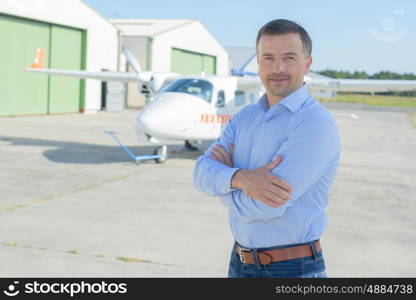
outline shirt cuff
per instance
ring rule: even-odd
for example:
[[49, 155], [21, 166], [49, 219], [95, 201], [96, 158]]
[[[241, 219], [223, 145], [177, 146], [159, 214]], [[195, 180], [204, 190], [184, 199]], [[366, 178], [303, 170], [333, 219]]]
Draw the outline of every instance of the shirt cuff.
[[217, 186], [217, 191], [218, 191], [222, 194], [228, 193], [233, 191], [237, 189], [231, 189], [231, 180], [235, 172], [236, 172], [241, 169], [239, 168], [232, 168], [226, 167], [218, 173], [216, 178]]

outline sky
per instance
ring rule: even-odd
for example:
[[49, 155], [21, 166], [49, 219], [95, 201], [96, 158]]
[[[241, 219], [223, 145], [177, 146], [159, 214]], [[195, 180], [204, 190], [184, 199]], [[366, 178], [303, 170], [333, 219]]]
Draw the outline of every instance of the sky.
[[347, 1], [321, 0], [204, 0], [146, 0], [83, 0], [90, 6], [106, 18], [161, 18], [198, 19], [223, 47], [255, 47], [255, 38], [260, 27], [271, 20], [281, 18], [292, 20], [303, 26], [309, 33], [313, 42], [313, 61], [312, 70], [317, 71], [327, 69], [354, 71], [364, 71], [370, 74], [384, 70], [402, 73], [416, 73], [416, 0], [351, 0]]

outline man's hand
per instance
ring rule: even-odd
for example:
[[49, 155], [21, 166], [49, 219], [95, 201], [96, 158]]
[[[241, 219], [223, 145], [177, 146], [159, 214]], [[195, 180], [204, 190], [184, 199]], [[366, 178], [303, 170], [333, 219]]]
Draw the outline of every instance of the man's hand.
[[238, 170], [234, 175], [231, 181], [231, 188], [242, 189], [246, 195], [267, 205], [273, 207], [278, 207], [286, 203], [290, 199], [291, 186], [283, 180], [273, 175], [271, 171], [279, 165], [281, 161], [281, 157], [279, 155], [274, 161], [260, 168], [250, 170], [242, 169]]
[[231, 168], [233, 167], [234, 163], [233, 164], [234, 148], [234, 144], [229, 144], [230, 149], [230, 153], [227, 152], [225, 148], [222, 145], [218, 144], [211, 150], [211, 154], [210, 157], [226, 165]]

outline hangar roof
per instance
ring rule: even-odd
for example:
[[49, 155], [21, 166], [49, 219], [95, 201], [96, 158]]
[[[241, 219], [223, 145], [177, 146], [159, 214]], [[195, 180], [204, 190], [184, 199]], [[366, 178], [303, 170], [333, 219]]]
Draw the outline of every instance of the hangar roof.
[[125, 36], [153, 36], [169, 31], [173, 30], [177, 28], [193, 22], [198, 20], [192, 19], [110, 19], [110, 21], [120, 29]]

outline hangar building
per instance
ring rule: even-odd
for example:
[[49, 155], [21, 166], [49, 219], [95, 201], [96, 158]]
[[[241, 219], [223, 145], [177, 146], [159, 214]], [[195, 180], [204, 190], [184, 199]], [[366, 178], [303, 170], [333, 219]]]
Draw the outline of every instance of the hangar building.
[[35, 57], [36, 49], [41, 48], [45, 49], [45, 67], [59, 69], [87, 69], [91, 71], [110, 70], [117, 70], [119, 56], [118, 31], [116, 27], [80, 0], [0, 0], [0, 35], [2, 43], [0, 50], [0, 116], [9, 116], [66, 113], [79, 112], [93, 112], [101, 109], [101, 82], [94, 80], [82, 80], [73, 78], [35, 74], [23, 71], [26, 67], [30, 66]]
[[[122, 45], [128, 48], [138, 60], [142, 70], [157, 72], [174, 72], [183, 75], [201, 75], [201, 73], [219, 75], [229, 75], [229, 57], [227, 52], [199, 21], [194, 19], [111, 19], [109, 20], [121, 30], [121, 35]], [[128, 106], [133, 107], [140, 107], [144, 105], [144, 97], [137, 92], [138, 89], [136, 83], [129, 83], [128, 88]]]

